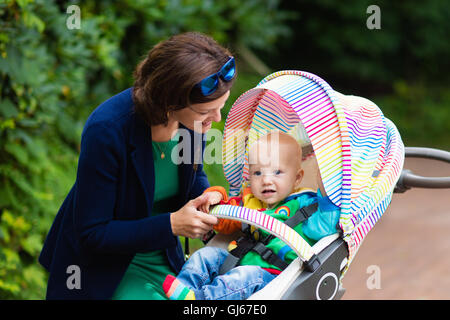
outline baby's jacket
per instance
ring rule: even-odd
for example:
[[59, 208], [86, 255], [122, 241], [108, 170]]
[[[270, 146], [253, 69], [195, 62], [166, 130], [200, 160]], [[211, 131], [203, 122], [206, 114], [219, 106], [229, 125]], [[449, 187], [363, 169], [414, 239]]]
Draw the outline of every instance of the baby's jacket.
[[[245, 207], [261, 211], [279, 220], [284, 221], [295, 214], [298, 209], [308, 206], [314, 203], [318, 203], [317, 211], [312, 214], [308, 219], [293, 228], [297, 232], [311, 245], [326, 236], [336, 233], [337, 231], [340, 214], [340, 208], [333, 204], [327, 196], [322, 196], [319, 188], [317, 192], [305, 190], [292, 194], [271, 209], [267, 209], [267, 205], [258, 199], [251, 193], [249, 188], [244, 190], [242, 197], [227, 198], [225, 190], [223, 188], [224, 200], [221, 204], [243, 205]], [[288, 264], [298, 257], [291, 248], [278, 238], [273, 238], [266, 246], [270, 249]], [[275, 271], [280, 269], [270, 264], [261, 258], [256, 252], [250, 251], [240, 260], [240, 265], [256, 265], [275, 273], [280, 273]], [[219, 223], [214, 229], [219, 232], [229, 234], [241, 229], [241, 224], [239, 221], [227, 219], [220, 219]], [[265, 230], [258, 229], [257, 234], [261, 239], [265, 238], [268, 234]], [[232, 241], [228, 250], [232, 250], [235, 246]], [[210, 190], [219, 191], [216, 186], [206, 190]]]

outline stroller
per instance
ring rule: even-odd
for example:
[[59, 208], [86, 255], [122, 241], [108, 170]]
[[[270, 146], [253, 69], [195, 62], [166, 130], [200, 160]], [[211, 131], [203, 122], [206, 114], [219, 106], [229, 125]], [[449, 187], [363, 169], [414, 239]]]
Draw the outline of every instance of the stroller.
[[[405, 155], [405, 149], [399, 133], [394, 125], [373, 102], [361, 97], [344, 95], [335, 91], [323, 80], [317, 76], [303, 71], [287, 70], [271, 74], [265, 78], [254, 88], [241, 95], [233, 105], [226, 119], [223, 140], [223, 169], [230, 186], [230, 196], [237, 196], [247, 187], [249, 178], [248, 151], [251, 144], [270, 131], [277, 130], [291, 134], [302, 145], [305, 176], [301, 186], [318, 189], [313, 178], [319, 169], [325, 190], [330, 200], [341, 209], [338, 232], [323, 238], [311, 246], [289, 226], [259, 211], [230, 205], [216, 205], [209, 212], [219, 218], [234, 219], [267, 231], [279, 238], [292, 248], [298, 257], [263, 289], [253, 294], [249, 299], [275, 300], [282, 299], [339, 299], [346, 292], [342, 285], [342, 279], [365, 237], [382, 215], [390, 203], [393, 192], [404, 192], [410, 187], [450, 187], [450, 178], [429, 178], [419, 177], [406, 170], [402, 171]], [[450, 162], [450, 153], [433, 149], [415, 148], [406, 148], [406, 156], [426, 156]], [[230, 241], [242, 235], [238, 233], [231, 235], [216, 234], [206, 245], [226, 248]]]

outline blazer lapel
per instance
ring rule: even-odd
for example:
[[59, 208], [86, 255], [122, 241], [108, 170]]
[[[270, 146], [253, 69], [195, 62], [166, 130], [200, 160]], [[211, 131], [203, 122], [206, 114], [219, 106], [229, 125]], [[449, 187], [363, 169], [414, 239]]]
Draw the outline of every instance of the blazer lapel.
[[135, 148], [131, 153], [131, 157], [138, 177], [143, 187], [148, 210], [147, 215], [150, 215], [153, 205], [155, 182], [155, 177], [153, 157], [153, 151], [151, 141], [151, 129], [141, 118], [138, 114], [134, 114], [135, 120], [131, 130], [130, 143]]
[[[139, 115], [135, 114], [135, 120], [131, 132], [130, 143], [135, 149], [132, 151], [131, 156], [136, 172], [144, 190], [149, 215], [153, 207], [155, 184], [155, 177], [153, 157], [153, 151], [151, 141], [151, 128], [143, 121]], [[183, 160], [183, 151], [186, 147], [190, 148], [190, 156], [187, 162], [182, 162], [178, 165], [179, 181], [179, 207], [183, 206], [188, 200], [194, 177], [195, 172], [201, 162], [202, 152], [204, 141], [204, 135], [196, 133], [180, 124], [181, 130], [187, 130], [190, 141], [182, 142], [184, 135], [180, 135], [180, 139], [178, 147], [182, 147], [178, 154]]]

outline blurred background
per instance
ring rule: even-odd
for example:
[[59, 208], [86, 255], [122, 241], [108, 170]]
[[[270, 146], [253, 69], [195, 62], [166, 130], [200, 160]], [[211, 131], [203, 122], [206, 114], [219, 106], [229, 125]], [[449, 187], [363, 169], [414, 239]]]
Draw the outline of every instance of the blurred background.
[[[45, 297], [47, 275], [37, 261], [43, 242], [58, 209], [75, 180], [81, 132], [88, 115], [104, 100], [132, 85], [132, 72], [136, 65], [153, 45], [171, 35], [186, 31], [200, 31], [210, 35], [233, 52], [238, 62], [238, 78], [223, 113], [223, 121], [214, 125], [222, 130], [226, 114], [237, 97], [257, 84], [265, 75], [285, 68], [311, 72], [326, 80], [334, 89], [344, 94], [361, 95], [374, 101], [397, 126], [406, 146], [425, 146], [450, 150], [450, 89], [449, 85], [450, 41], [450, 3], [443, 0], [418, 1], [314, 0], [146, 0], [98, 1], [0, 0], [0, 299], [41, 299]], [[450, 299], [450, 291], [447, 272], [450, 267], [448, 234], [450, 205], [448, 190], [428, 193], [416, 190], [394, 197], [390, 208], [367, 238], [344, 280], [347, 292], [345, 297], [353, 299]], [[382, 273], [381, 289], [367, 290], [368, 265], [378, 265]], [[205, 167], [212, 184], [227, 186], [220, 164]], [[372, 13], [366, 13], [370, 4], [380, 7], [379, 29], [368, 29], [367, 22]], [[449, 174], [441, 165], [413, 163], [422, 173]], [[66, 11], [71, 4], [80, 7], [80, 29], [67, 28], [73, 13]], [[416, 253], [417, 245], [406, 239], [427, 239]], [[435, 251], [433, 258], [425, 261], [421, 253]], [[202, 246], [201, 241], [193, 241], [193, 250]], [[410, 269], [418, 260], [423, 262], [414, 269]], [[429, 286], [441, 288], [430, 293]], [[407, 229], [412, 220], [417, 227]], [[418, 288], [426, 293], [414, 295]], [[430, 222], [422, 225], [420, 218]]]

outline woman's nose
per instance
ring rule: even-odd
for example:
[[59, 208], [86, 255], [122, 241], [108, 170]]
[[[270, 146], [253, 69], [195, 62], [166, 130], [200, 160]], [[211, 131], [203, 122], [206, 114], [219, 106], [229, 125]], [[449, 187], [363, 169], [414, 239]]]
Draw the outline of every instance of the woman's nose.
[[213, 115], [212, 114], [212, 118], [211, 120], [215, 122], [220, 122], [221, 118], [221, 112], [220, 108], [216, 110], [215, 111]]

